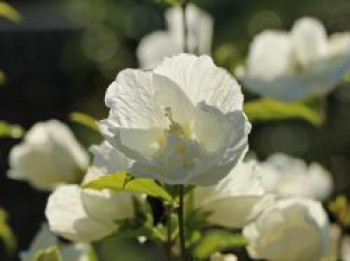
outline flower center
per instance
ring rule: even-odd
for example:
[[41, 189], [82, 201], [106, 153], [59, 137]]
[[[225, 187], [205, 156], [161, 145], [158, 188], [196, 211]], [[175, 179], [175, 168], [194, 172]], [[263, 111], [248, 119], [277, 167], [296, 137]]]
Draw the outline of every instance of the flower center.
[[177, 135], [182, 136], [185, 134], [184, 129], [181, 125], [174, 120], [172, 114], [171, 107], [165, 107], [165, 117], [169, 120], [170, 124], [169, 125], [169, 129], [165, 132], [169, 134], [173, 134]]

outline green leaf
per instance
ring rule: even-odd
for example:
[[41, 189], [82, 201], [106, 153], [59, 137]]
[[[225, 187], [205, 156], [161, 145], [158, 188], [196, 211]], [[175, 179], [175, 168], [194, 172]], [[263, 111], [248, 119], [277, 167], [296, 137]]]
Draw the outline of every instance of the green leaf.
[[240, 234], [233, 234], [229, 232], [222, 230], [213, 230], [206, 233], [199, 242], [194, 249], [194, 255], [198, 258], [204, 259], [209, 257], [212, 253], [219, 252], [225, 249], [237, 247], [242, 247], [247, 244], [246, 239]]
[[7, 79], [7, 78], [4, 72], [0, 70], [0, 85], [2, 85], [6, 83]]
[[300, 118], [305, 120], [317, 126], [321, 125], [323, 123], [324, 119], [322, 112], [315, 111], [304, 104], [300, 103], [288, 103], [272, 100], [265, 98], [254, 100], [255, 101], [247, 102], [244, 106], [244, 110], [247, 115], [248, 119], [253, 122], [256, 121], [261, 121], [280, 120], [294, 118]]
[[3, 137], [19, 138], [23, 136], [24, 132], [23, 128], [21, 126], [17, 125], [13, 125], [3, 121], [0, 121], [0, 138]]
[[18, 22], [21, 21], [22, 18], [20, 13], [13, 7], [10, 4], [3, 1], [0, 1], [0, 16], [5, 18], [9, 20], [14, 22]]
[[74, 112], [70, 114], [70, 117], [71, 121], [75, 122], [95, 131], [99, 131], [99, 129], [97, 123], [97, 119], [96, 119], [89, 115], [79, 112]]
[[15, 237], [7, 221], [8, 217], [6, 211], [0, 208], [0, 238], [3, 241], [6, 248], [9, 253], [14, 253], [15, 250], [17, 246], [17, 242]]
[[120, 172], [110, 175], [105, 175], [95, 180], [94, 180], [83, 186], [83, 188], [88, 188], [98, 190], [106, 189], [110, 189], [114, 191], [127, 191], [137, 193], [146, 194], [153, 197], [160, 198], [167, 201], [171, 202], [174, 200], [171, 196], [164, 188], [157, 184], [154, 180], [150, 179], [138, 178], [131, 178], [129, 174], [124, 172]]
[[57, 246], [53, 246], [53, 247], [46, 248], [48, 249], [38, 251], [35, 256], [34, 261], [63, 261], [62, 257], [59, 250]]

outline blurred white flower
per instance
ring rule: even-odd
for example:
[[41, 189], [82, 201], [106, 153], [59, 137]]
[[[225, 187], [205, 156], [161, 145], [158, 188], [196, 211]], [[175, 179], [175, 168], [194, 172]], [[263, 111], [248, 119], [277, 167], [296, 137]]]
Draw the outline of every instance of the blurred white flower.
[[[183, 30], [183, 25], [182, 12], [180, 6], [176, 6], [166, 11], [166, 19], [168, 26], [168, 31], [157, 31], [148, 35], [142, 39], [137, 50], [137, 54], [141, 67], [146, 68], [153, 68], [161, 62], [163, 58], [181, 53], [182, 51], [184, 39]], [[210, 15], [192, 4], [188, 4], [186, 11], [188, 31], [188, 46], [191, 53], [202, 54], [210, 54], [213, 29], [213, 21]]]
[[267, 192], [285, 196], [299, 196], [311, 198], [317, 200], [326, 200], [331, 194], [333, 187], [333, 181], [330, 173], [319, 164], [317, 163], [312, 163], [309, 167], [303, 160], [298, 159], [282, 154], [276, 154], [271, 156], [264, 162], [259, 163], [259, 172], [264, 186]]
[[210, 261], [238, 261], [238, 259], [236, 255], [230, 254], [226, 254], [217, 253], [213, 254], [210, 258]]
[[119, 73], [116, 80], [109, 87], [106, 93], [105, 102], [110, 109], [109, 117], [100, 123], [101, 132], [110, 143], [134, 161], [132, 166], [133, 176], [152, 178], [171, 184], [212, 185], [224, 178], [239, 161], [245, 153], [248, 147], [247, 140], [251, 126], [242, 110], [243, 97], [240, 87], [234, 78], [224, 70], [216, 66], [210, 57], [182, 54], [164, 60], [154, 71], [147, 71], [127, 69]]
[[210, 223], [229, 227], [240, 228], [247, 224], [250, 220], [252, 211], [256, 203], [260, 201], [265, 193], [265, 191], [261, 183], [260, 177], [256, 169], [254, 162], [244, 163], [242, 162], [225, 178], [215, 185], [207, 187], [195, 187], [192, 193], [187, 200], [192, 200], [192, 204], [195, 209], [199, 208], [205, 211], [212, 212], [208, 219]]
[[[341, 228], [336, 224], [331, 224], [329, 230], [329, 234], [330, 246], [327, 253], [322, 257], [321, 261], [337, 261], [338, 259], [339, 253], [338, 253], [340, 248], [339, 246], [341, 234]], [[345, 259], [340, 259], [343, 260]]]
[[337, 33], [328, 38], [324, 27], [318, 19], [310, 18], [300, 18], [294, 25], [290, 33], [279, 31], [267, 30], [257, 35], [254, 39], [250, 47], [246, 68], [240, 67], [236, 70], [237, 75], [243, 82], [246, 88], [255, 93], [268, 97], [285, 101], [293, 101], [302, 100], [312, 96], [324, 95], [332, 90], [342, 79], [346, 72], [350, 70], [350, 33]]
[[51, 233], [47, 225], [48, 224], [43, 224], [40, 230], [36, 235], [27, 251], [22, 251], [20, 254], [21, 261], [33, 261], [35, 257], [38, 252], [46, 250], [51, 247], [58, 247], [61, 253], [63, 261], [89, 261], [90, 259], [91, 247], [86, 244], [66, 244], [60, 243], [58, 239], [55, 235]]
[[[115, 221], [134, 218], [133, 198], [132, 194], [127, 192], [121, 192], [115, 193], [108, 190], [98, 191], [87, 189], [82, 189], [77, 185], [65, 185], [59, 187], [53, 192], [49, 198], [46, 209], [46, 214], [51, 230], [65, 238], [74, 241], [88, 242], [101, 239], [117, 231], [119, 226]], [[117, 151], [107, 142], [103, 142], [100, 146], [93, 146], [91, 150], [94, 154], [93, 166], [90, 167], [84, 179], [83, 184], [103, 175], [112, 173], [118, 171], [122, 171], [126, 169], [127, 159], [123, 154]]]
[[302, 260], [313, 261], [319, 261], [327, 253], [330, 246], [329, 233], [329, 225], [327, 215], [319, 202], [310, 199], [302, 198], [291, 198], [279, 200], [269, 206], [259, 215], [255, 221], [244, 227], [243, 232], [248, 241], [247, 249], [250, 256], [257, 259], [266, 259], [272, 261], [298, 261]]
[[65, 183], [79, 183], [89, 164], [89, 157], [87, 153], [75, 138], [73, 134], [66, 125], [56, 120], [48, 120], [50, 121], [36, 123], [27, 133], [23, 142], [13, 147], [10, 153], [9, 159], [10, 169], [8, 173], [9, 178], [19, 180], [24, 180], [28, 182], [37, 189], [46, 190], [53, 190], [57, 185]]

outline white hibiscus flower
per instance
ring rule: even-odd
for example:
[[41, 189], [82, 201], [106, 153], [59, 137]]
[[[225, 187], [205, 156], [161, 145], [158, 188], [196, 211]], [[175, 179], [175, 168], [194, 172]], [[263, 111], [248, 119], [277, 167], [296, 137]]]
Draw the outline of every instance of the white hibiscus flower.
[[[97, 191], [86, 189], [82, 189], [77, 185], [64, 185], [59, 187], [53, 192], [49, 198], [46, 209], [46, 214], [51, 230], [67, 239], [75, 241], [87, 242], [101, 239], [117, 231], [119, 226], [115, 221], [134, 218], [133, 197], [131, 193], [125, 192], [114, 193], [108, 190]], [[93, 166], [90, 167], [84, 179], [83, 184], [103, 175], [126, 169], [127, 159], [123, 154], [115, 150], [108, 142], [104, 142], [100, 145], [91, 147], [94, 154]]]
[[75, 138], [73, 134], [66, 125], [56, 120], [48, 120], [50, 121], [36, 123], [27, 133], [23, 142], [13, 147], [9, 157], [10, 169], [8, 173], [9, 178], [19, 180], [24, 180], [28, 182], [37, 189], [46, 190], [53, 190], [57, 185], [67, 183], [79, 183], [89, 164], [89, 158], [87, 153]]
[[299, 196], [312, 198], [316, 200], [326, 200], [332, 192], [333, 188], [333, 181], [330, 173], [319, 164], [317, 163], [312, 163], [309, 167], [303, 160], [298, 159], [282, 154], [276, 154], [269, 157], [266, 161], [259, 163], [259, 175], [261, 176], [262, 182], [267, 192], [285, 196]]
[[254, 39], [250, 47], [246, 68], [240, 67], [237, 70], [237, 75], [243, 82], [246, 88], [255, 93], [272, 98], [285, 101], [296, 101], [305, 99], [309, 97], [323, 95], [331, 91], [342, 79], [346, 72], [350, 71], [350, 33], [337, 33], [328, 38], [324, 27], [318, 19], [310, 18], [302, 18], [295, 23], [290, 33], [279, 31], [267, 30], [257, 35]]
[[251, 126], [242, 111], [243, 97], [240, 87], [234, 78], [224, 70], [215, 66], [211, 58], [207, 56], [197, 56], [186, 54], [182, 54], [167, 59], [152, 71], [133, 70], [129, 69], [120, 72], [115, 81], [111, 84], [106, 93], [105, 102], [110, 109], [109, 117], [100, 123], [101, 132], [110, 143], [134, 161], [132, 171], [135, 176], [151, 178], [172, 184], [212, 185], [223, 179], [240, 160], [248, 148], [247, 139]]
[[208, 211], [211, 213], [208, 219], [210, 223], [218, 225], [236, 228], [240, 228], [247, 224], [252, 218], [251, 213], [256, 203], [261, 202], [262, 198], [265, 194], [265, 191], [262, 184], [254, 162], [247, 163], [241, 163], [225, 178], [215, 185], [207, 187], [197, 187], [193, 189], [193, 195], [189, 196], [189, 200], [193, 200], [191, 203], [195, 209], [200, 208], [201, 210]]
[[[137, 50], [137, 54], [141, 67], [146, 68], [153, 68], [163, 60], [163, 58], [181, 53], [183, 48], [184, 42], [183, 27], [182, 10], [178, 5], [166, 11], [166, 19], [168, 26], [168, 31], [157, 31], [148, 35], [141, 41]], [[204, 54], [210, 54], [213, 28], [213, 21], [210, 15], [192, 4], [188, 4], [186, 11], [186, 18], [188, 30], [188, 36], [187, 43], [191, 53]]]
[[247, 249], [250, 256], [257, 259], [266, 259], [272, 261], [298, 261], [302, 260], [315, 261], [321, 260], [328, 252], [330, 247], [329, 226], [327, 215], [319, 202], [310, 199], [302, 198], [290, 198], [288, 199], [281, 199], [270, 205], [262, 211], [258, 216], [255, 221], [244, 227], [243, 232], [248, 241]]

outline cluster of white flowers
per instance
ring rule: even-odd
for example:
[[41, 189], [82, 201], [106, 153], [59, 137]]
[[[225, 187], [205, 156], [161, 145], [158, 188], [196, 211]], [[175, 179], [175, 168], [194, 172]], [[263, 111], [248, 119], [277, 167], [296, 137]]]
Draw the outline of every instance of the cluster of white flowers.
[[[89, 149], [94, 157], [90, 166], [87, 154], [66, 126], [55, 120], [35, 124], [27, 133], [23, 142], [11, 150], [9, 178], [25, 180], [37, 188], [52, 191], [47, 203], [46, 214], [50, 230], [68, 240], [85, 243], [99, 240], [118, 232], [120, 221], [135, 219], [134, 199], [145, 203], [143, 197], [127, 191], [113, 192], [107, 189], [99, 191], [81, 187], [86, 184], [101, 177], [118, 172], [131, 173], [134, 178], [154, 179], [161, 185], [171, 186], [175, 185], [194, 186], [185, 197], [185, 203], [197, 210], [209, 213], [206, 221], [211, 225], [226, 228], [242, 229], [247, 242], [247, 251], [251, 258], [279, 261], [333, 261], [331, 235], [327, 214], [319, 201], [327, 200], [333, 189], [331, 176], [320, 164], [312, 163], [309, 167], [301, 160], [280, 154], [272, 156], [265, 161], [243, 161], [248, 148], [248, 135], [252, 128], [243, 110], [243, 96], [240, 85], [227, 71], [216, 66], [210, 57], [180, 53], [184, 42], [179, 7], [167, 11], [169, 31], [157, 32], [145, 38], [140, 45], [138, 55], [142, 66], [153, 70], [129, 69], [121, 71], [106, 91], [105, 103], [109, 110], [109, 116], [98, 124], [105, 141]], [[241, 69], [240, 76], [250, 90], [275, 98], [291, 101], [326, 92], [337, 83], [350, 67], [350, 35], [337, 34], [327, 40], [325, 30], [316, 19], [304, 18], [297, 22], [290, 33], [267, 31], [257, 36], [252, 44], [246, 69]], [[189, 48], [192, 52], [210, 53], [212, 19], [193, 5], [188, 5]], [[61, 248], [65, 260], [86, 260], [86, 244], [71, 244], [62, 246], [45, 225], [29, 251], [22, 254], [22, 260], [30, 260], [37, 250], [57, 246]], [[215, 253], [209, 259], [213, 261], [233, 261], [238, 259], [235, 255]], [[343, 247], [344, 256], [349, 247]]]

